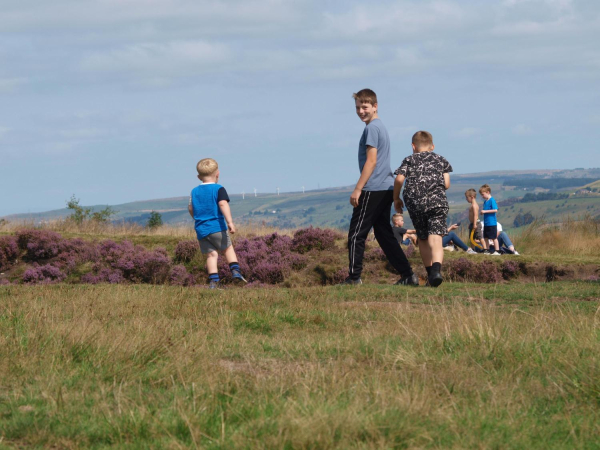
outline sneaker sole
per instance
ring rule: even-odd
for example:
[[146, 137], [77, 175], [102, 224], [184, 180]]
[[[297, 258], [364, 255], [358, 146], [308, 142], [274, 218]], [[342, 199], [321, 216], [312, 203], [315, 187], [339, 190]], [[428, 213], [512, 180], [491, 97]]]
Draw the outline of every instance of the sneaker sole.
[[233, 277], [234, 284], [235, 283], [239, 285], [247, 284], [248, 283], [246, 279], [242, 277]]

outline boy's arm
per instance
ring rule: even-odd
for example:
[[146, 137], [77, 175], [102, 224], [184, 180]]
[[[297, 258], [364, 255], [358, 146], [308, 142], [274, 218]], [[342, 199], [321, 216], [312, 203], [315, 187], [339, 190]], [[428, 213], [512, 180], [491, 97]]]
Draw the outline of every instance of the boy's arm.
[[393, 196], [394, 206], [397, 213], [403, 213], [404, 204], [400, 197], [400, 193], [405, 179], [405, 175], [398, 174], [395, 179], [394, 184]]
[[194, 218], [193, 208], [192, 204], [189, 204], [188, 207], [188, 211], [191, 217]]
[[450, 174], [448, 173], [443, 173], [444, 183], [445, 188], [447, 191], [450, 187]]
[[490, 213], [494, 213], [498, 212], [498, 209], [494, 209], [492, 210], [482, 210], [482, 214]]
[[230, 233], [234, 234], [236, 231], [235, 224], [234, 226], [233, 222], [230, 209], [229, 202], [225, 200], [222, 200], [218, 202], [219, 207], [226, 221]]
[[351, 193], [350, 202], [353, 207], [357, 207], [362, 190], [368, 181], [374, 170], [376, 166], [377, 160], [377, 148], [368, 146], [366, 153], [367, 158], [362, 170], [361, 175], [352, 194]]

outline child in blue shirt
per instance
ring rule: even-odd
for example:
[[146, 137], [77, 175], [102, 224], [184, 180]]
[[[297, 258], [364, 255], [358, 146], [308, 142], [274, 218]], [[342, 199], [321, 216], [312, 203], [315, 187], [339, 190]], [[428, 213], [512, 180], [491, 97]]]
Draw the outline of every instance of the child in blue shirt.
[[[487, 184], [485, 184], [478, 190], [484, 199], [483, 207], [481, 212], [484, 216], [484, 221], [483, 238], [482, 242], [484, 247], [484, 253], [490, 254], [498, 257], [501, 254], [496, 250], [500, 248], [498, 242], [497, 221], [496, 214], [498, 210], [498, 206], [491, 194], [491, 187]], [[494, 240], [494, 249], [497, 249], [492, 253], [490, 252], [488, 246], [488, 239]]]
[[229, 203], [230, 199], [224, 187], [217, 184], [220, 174], [217, 162], [209, 157], [198, 161], [197, 167], [198, 177], [203, 183], [192, 190], [188, 210], [190, 214], [194, 219], [196, 232], [202, 254], [207, 254], [206, 266], [209, 276], [209, 288], [214, 289], [219, 288], [218, 261], [219, 252], [223, 252], [229, 265], [234, 281], [247, 283], [241, 272], [229, 234], [235, 233], [236, 229], [232, 219]]

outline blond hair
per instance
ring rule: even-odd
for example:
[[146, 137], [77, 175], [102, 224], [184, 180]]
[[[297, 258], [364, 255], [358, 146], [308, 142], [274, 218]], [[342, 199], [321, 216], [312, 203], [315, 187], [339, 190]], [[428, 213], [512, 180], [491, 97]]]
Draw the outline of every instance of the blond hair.
[[198, 162], [196, 167], [199, 177], [206, 177], [210, 176], [215, 173], [218, 169], [218, 163], [214, 159], [210, 158], [204, 158]]
[[483, 194], [483, 192], [487, 192], [491, 193], [491, 187], [487, 184], [485, 184], [480, 187], [479, 192], [481, 194]]
[[418, 131], [413, 135], [412, 140], [412, 144], [414, 144], [416, 148], [429, 147], [433, 146], [433, 141], [432, 134], [426, 131]]
[[465, 192], [465, 194], [467, 197], [471, 197], [476, 198], [477, 194], [477, 192], [472, 187]]

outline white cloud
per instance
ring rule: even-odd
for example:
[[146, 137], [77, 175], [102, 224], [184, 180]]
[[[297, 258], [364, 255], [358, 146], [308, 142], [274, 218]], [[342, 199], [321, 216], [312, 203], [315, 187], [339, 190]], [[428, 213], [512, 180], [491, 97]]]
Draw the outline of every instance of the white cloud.
[[80, 64], [84, 70], [92, 72], [125, 72], [134, 71], [148, 74], [150, 79], [161, 80], [155, 74], [177, 74], [186, 69], [195, 73], [202, 72], [208, 72], [218, 70], [222, 64], [229, 62], [232, 58], [232, 53], [226, 45], [216, 44], [200, 41], [181, 41], [162, 44], [152, 43], [137, 44], [113, 50], [92, 53], [84, 57]]
[[478, 135], [482, 133], [482, 130], [479, 129], [474, 127], [466, 127], [452, 133], [455, 137], [459, 137], [464, 138], [472, 137]]
[[513, 134], [521, 136], [533, 134], [533, 130], [530, 126], [522, 124], [519, 124], [512, 128], [512, 130]]
[[0, 78], [0, 93], [8, 93], [16, 91], [18, 88], [20, 86], [26, 82], [26, 78]]

